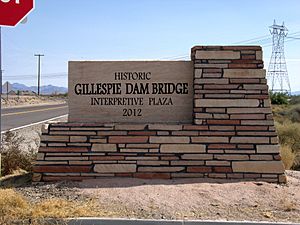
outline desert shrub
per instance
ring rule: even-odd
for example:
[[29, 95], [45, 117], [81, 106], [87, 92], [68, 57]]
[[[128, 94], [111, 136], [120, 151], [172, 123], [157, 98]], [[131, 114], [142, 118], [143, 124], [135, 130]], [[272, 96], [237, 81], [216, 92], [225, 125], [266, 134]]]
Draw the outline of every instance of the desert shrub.
[[25, 170], [29, 172], [32, 171], [33, 162], [36, 156], [36, 149], [29, 145], [25, 145], [28, 147], [26, 149], [24, 146], [25, 138], [21, 136], [17, 135], [17, 133], [13, 132], [6, 132], [3, 138], [3, 148], [1, 151], [1, 156], [2, 154], [1, 161], [2, 168], [1, 174], [4, 176], [10, 174], [11, 174], [15, 171], [20, 169]]
[[285, 167], [285, 169], [291, 169], [293, 166], [295, 161], [296, 155], [292, 150], [290, 146], [284, 145], [282, 145], [280, 150], [281, 152], [281, 157]]
[[[292, 108], [291, 109], [288, 114], [291, 121], [295, 123], [298, 122], [296, 123], [300, 123], [300, 105], [298, 105]], [[300, 124], [299, 125], [300, 127]]]
[[290, 104], [294, 105], [295, 104], [300, 104], [300, 95], [293, 95], [292, 97], [291, 95]]
[[289, 96], [287, 94], [283, 93], [274, 93], [270, 92], [270, 95], [271, 103], [277, 105], [288, 104], [289, 102]]
[[278, 123], [275, 123], [277, 132], [279, 137], [279, 141], [282, 147], [283, 146], [288, 146], [291, 150], [295, 156], [294, 160], [294, 164], [292, 168], [296, 169], [300, 167], [300, 124], [298, 123], [297, 123], [286, 122], [282, 124]]

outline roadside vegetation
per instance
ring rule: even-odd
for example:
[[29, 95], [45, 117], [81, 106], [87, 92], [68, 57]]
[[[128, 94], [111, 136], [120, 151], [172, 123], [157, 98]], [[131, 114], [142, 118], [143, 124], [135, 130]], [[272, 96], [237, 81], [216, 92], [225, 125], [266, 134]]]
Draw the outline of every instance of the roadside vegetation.
[[43, 218], [51, 218], [60, 219], [67, 218], [88, 216], [88, 217], [109, 215], [109, 212], [103, 211], [100, 210], [98, 205], [97, 205], [92, 201], [86, 201], [82, 202], [60, 199], [56, 198], [48, 199], [38, 202], [33, 203], [28, 201], [25, 197], [12, 189], [0, 189], [0, 225], [23, 224], [33, 224], [31, 225], [50, 224], [43, 221]]
[[300, 170], [300, 96], [292, 96], [290, 97], [284, 94], [276, 93], [271, 95], [272, 108], [275, 122], [276, 129], [278, 134], [279, 140], [281, 147], [281, 156], [286, 169], [291, 169]]

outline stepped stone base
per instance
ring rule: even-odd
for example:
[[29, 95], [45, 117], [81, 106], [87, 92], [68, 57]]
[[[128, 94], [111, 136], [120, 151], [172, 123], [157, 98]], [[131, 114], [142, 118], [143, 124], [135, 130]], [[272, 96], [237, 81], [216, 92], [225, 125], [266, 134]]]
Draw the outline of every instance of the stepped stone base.
[[[241, 179], [274, 182], [285, 182], [284, 168], [280, 159], [278, 143], [272, 143], [275, 136], [255, 137], [251, 136], [232, 136], [232, 131], [225, 131], [222, 127], [219, 132], [219, 125], [158, 125], [152, 124], [146, 125], [109, 125], [65, 123], [48, 124], [43, 130], [42, 140], [34, 170], [34, 181], [80, 180], [101, 177], [128, 177], [169, 179], [170, 178], [189, 178], [193, 177], [202, 178], [206, 177], [213, 178]], [[235, 125], [236, 131], [241, 125]], [[246, 140], [251, 137], [251, 144]]]
[[42, 140], [34, 170], [33, 181], [38, 182], [65, 180], [79, 180], [103, 177], [127, 177], [168, 179], [173, 178], [214, 178], [256, 180], [272, 182], [286, 182], [286, 178], [281, 160], [279, 147], [270, 105], [267, 83], [263, 66], [261, 46], [197, 46], [192, 49], [192, 60], [194, 67], [194, 93], [193, 120], [192, 124], [128, 124], [62, 123], [50, 124], [43, 128]]

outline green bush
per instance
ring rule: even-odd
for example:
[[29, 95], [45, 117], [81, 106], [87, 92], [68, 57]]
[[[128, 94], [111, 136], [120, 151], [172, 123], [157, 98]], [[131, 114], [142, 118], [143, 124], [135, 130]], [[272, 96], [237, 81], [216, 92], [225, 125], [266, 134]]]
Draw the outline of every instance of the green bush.
[[287, 94], [283, 93], [274, 93], [270, 92], [270, 95], [271, 103], [277, 105], [281, 105], [285, 104], [284, 105], [289, 103], [289, 96]]

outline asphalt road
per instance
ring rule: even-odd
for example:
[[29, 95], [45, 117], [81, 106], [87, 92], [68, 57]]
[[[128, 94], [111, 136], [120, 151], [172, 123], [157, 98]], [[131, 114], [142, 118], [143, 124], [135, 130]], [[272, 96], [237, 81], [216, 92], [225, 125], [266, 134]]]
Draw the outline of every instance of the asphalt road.
[[16, 128], [30, 124], [35, 123], [46, 120], [63, 115], [68, 114], [68, 108], [67, 104], [58, 104], [54, 105], [48, 105], [28, 106], [24, 107], [4, 108], [2, 110], [2, 117], [1, 115], [2, 122], [1, 131], [6, 131], [11, 129]]

